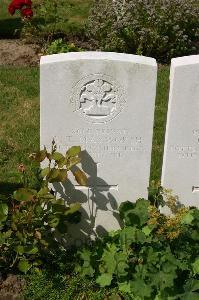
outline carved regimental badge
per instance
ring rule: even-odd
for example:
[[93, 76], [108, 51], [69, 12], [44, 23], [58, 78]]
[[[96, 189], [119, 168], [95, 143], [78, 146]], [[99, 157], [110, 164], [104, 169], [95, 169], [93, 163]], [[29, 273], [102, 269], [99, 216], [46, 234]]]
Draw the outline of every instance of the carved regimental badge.
[[114, 80], [109, 76], [101, 74], [93, 74], [83, 78], [83, 79], [78, 82], [74, 88], [73, 93], [72, 102], [75, 103], [75, 111], [85, 118], [90, 122], [95, 123], [105, 123], [111, 120], [117, 116], [121, 111], [125, 103], [125, 99], [124, 92], [120, 85]]

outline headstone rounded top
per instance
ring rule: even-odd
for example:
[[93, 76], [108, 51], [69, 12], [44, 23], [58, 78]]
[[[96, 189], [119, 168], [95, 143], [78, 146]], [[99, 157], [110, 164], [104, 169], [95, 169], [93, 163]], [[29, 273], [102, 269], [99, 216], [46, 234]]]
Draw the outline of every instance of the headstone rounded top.
[[183, 66], [183, 65], [198, 64], [199, 62], [199, 55], [189, 55], [191, 56], [187, 56], [175, 58], [172, 59], [171, 62], [172, 67]]
[[153, 66], [157, 66], [156, 60], [153, 58], [142, 56], [135, 55], [131, 54], [118, 53], [112, 52], [103, 52], [91, 51], [88, 51], [84, 52], [73, 52], [56, 54], [43, 56], [41, 57], [40, 64], [46, 64], [60, 62], [76, 60], [87, 60], [85, 59], [94, 60], [110, 60], [139, 63], [140, 64]]

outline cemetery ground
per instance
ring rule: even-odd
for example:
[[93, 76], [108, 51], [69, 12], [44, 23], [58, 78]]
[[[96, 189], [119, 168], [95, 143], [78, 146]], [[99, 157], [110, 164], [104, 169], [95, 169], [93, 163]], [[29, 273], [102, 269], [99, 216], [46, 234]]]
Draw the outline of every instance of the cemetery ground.
[[[0, 96], [1, 100], [0, 107], [1, 114], [0, 119], [1, 124], [0, 133], [1, 138], [0, 149], [0, 184], [5, 191], [12, 191], [12, 184], [19, 184], [20, 180], [20, 174], [16, 168], [20, 163], [24, 163], [27, 167], [30, 167], [30, 161], [27, 156], [34, 151], [39, 149], [39, 69], [36, 67], [0, 67]], [[157, 91], [155, 115], [152, 157], [151, 174], [151, 179], [156, 181], [160, 180], [162, 160], [167, 107], [169, 78], [169, 66], [159, 66]]]
[[[18, 170], [18, 166], [23, 163], [28, 171], [32, 170], [29, 158], [29, 154], [39, 149], [39, 67], [20, 67], [0, 66], [0, 109], [1, 113], [0, 118], [0, 182], [0, 186], [1, 194], [8, 195], [12, 193], [20, 185], [21, 179], [21, 174]], [[44, 272], [31, 274], [25, 277], [29, 285], [25, 291], [26, 299], [45, 299], [48, 294], [48, 300], [61, 299], [104, 299], [107, 294], [107, 290], [97, 288], [92, 281], [83, 279], [78, 276], [72, 276], [70, 273], [71, 266], [70, 264], [68, 275], [54, 272], [54, 267]], [[160, 181], [165, 128], [168, 96], [169, 74], [169, 66], [159, 66], [157, 91], [154, 130], [151, 172], [151, 180]], [[22, 288], [21, 285], [16, 283], [14, 288], [14, 293], [20, 292]], [[3, 292], [9, 292], [9, 279], [8, 284], [1, 287]]]
[[[30, 179], [32, 172], [36, 172], [39, 165], [33, 165], [29, 158], [29, 154], [39, 149], [39, 68], [37, 65], [39, 58], [40, 48], [31, 44], [26, 44], [18, 39], [22, 26], [20, 15], [17, 13], [13, 16], [8, 16], [7, 10], [7, 6], [10, 0], [2, 0], [0, 12], [0, 115], [0, 193], [8, 197], [21, 185], [22, 177], [18, 169], [19, 165], [23, 163], [27, 172], [30, 172]], [[101, 288], [96, 284], [94, 280], [83, 278], [74, 272], [75, 261], [72, 254], [68, 256], [61, 257], [51, 264], [51, 257], [47, 258], [48, 263], [45, 268], [41, 268], [24, 275], [9, 274], [7, 278], [2, 277], [0, 272], [0, 300], [10, 299], [9, 294], [18, 299], [18, 295], [21, 294], [23, 299], [32, 300], [68, 300], [72, 299], [79, 300], [124, 300], [117, 294], [117, 290], [110, 288]], [[165, 128], [167, 112], [169, 81], [169, 66], [165, 66], [159, 65], [158, 76], [154, 126], [150, 182], [160, 180], [162, 163]], [[68, 33], [73, 27], [77, 32], [87, 17], [91, 0], [68, 0], [67, 3], [71, 4], [71, 8], [68, 21], [60, 25], [62, 30]], [[31, 180], [31, 185], [35, 186], [37, 182]], [[34, 0], [35, 3], [41, 0]], [[128, 199], [133, 201], [137, 199]], [[192, 298], [185, 298], [189, 300]]]
[[[1, 0], [0, 19], [0, 65], [4, 64], [7, 65], [37, 65], [39, 61], [41, 53], [46, 50], [43, 49], [47, 47], [47, 44], [42, 47], [41, 42], [43, 43], [43, 36], [39, 38], [42, 38], [36, 44], [35, 40], [35, 36], [27, 37], [29, 38], [23, 37], [22, 30], [24, 24], [21, 19], [20, 13], [16, 12], [12, 17], [8, 12], [8, 5], [10, 2], [10, 0]], [[66, 2], [68, 6], [65, 10], [67, 11], [67, 20], [63, 21], [58, 24], [58, 27], [61, 32], [66, 35], [72, 31], [74, 37], [82, 27], [84, 22], [87, 17], [91, 2], [90, 0], [87, 1], [83, 0], [71, 0]], [[50, 33], [44, 29], [43, 35], [47, 36]], [[33, 20], [36, 24], [38, 22], [37, 18]], [[41, 1], [34, 1], [35, 5]], [[50, 24], [48, 30], [52, 30]]]

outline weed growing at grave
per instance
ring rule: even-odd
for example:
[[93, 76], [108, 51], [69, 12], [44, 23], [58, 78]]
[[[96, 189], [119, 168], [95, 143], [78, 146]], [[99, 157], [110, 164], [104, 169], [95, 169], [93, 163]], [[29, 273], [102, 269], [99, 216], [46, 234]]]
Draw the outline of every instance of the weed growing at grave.
[[77, 146], [72, 147], [63, 155], [56, 151], [56, 146], [53, 142], [51, 153], [45, 149], [41, 151], [31, 154], [30, 157], [33, 161], [39, 162], [48, 161], [47, 167], [42, 170], [40, 174], [43, 179], [39, 190], [33, 189], [29, 186], [29, 182], [26, 176], [26, 170], [24, 165], [19, 165], [19, 170], [22, 175], [22, 179], [23, 187], [16, 190], [11, 198], [0, 196], [0, 268], [1, 272], [8, 273], [9, 270], [17, 267], [20, 271], [26, 273], [34, 266], [41, 266], [44, 258], [52, 251], [62, 246], [62, 235], [67, 233], [67, 228], [70, 223], [77, 223], [81, 216], [79, 211], [80, 205], [78, 202], [67, 204], [65, 200], [61, 198], [57, 199], [52, 191], [49, 187], [49, 183], [59, 182], [63, 182], [67, 180], [68, 171], [71, 171], [79, 184], [83, 185], [87, 185], [87, 179], [85, 173], [76, 165], [81, 161], [80, 156], [81, 149]]
[[63, 39], [61, 38], [59, 39], [57, 39], [50, 43], [46, 46], [46, 49], [44, 49], [45, 54], [49, 55], [53, 54], [64, 53], [71, 52], [75, 52], [82, 51], [82, 49], [77, 47], [74, 43], [65, 43]]
[[91, 41], [93, 40], [96, 47], [105, 50], [131, 53], [154, 57], [162, 62], [168, 62], [171, 58], [197, 52], [197, 45], [199, 34], [199, 5], [198, 1], [192, 0], [188, 1], [184, 0], [155, 0], [151, 1], [145, 0], [136, 1], [128, 0], [125, 1], [121, 0], [114, 1], [110, 0], [95, 1], [88, 20], [87, 29], [87, 35]]
[[[159, 186], [152, 185], [149, 191], [149, 200], [142, 199], [138, 199], [136, 203], [126, 202], [122, 203], [119, 209], [121, 217], [123, 221], [123, 229], [114, 232], [110, 232], [108, 236], [101, 240], [96, 242], [93, 247], [85, 248], [79, 252], [80, 265], [76, 268], [83, 276], [95, 278], [97, 284], [103, 287], [114, 287], [118, 289], [118, 295], [122, 295], [127, 299], [192, 299], [198, 298], [199, 286], [199, 247], [198, 242], [199, 238], [198, 234], [199, 226], [199, 210], [195, 208], [186, 208], [178, 204], [176, 197], [172, 196], [170, 192], [163, 189]], [[169, 216], [163, 215], [159, 209], [159, 205], [169, 207], [175, 213]]]

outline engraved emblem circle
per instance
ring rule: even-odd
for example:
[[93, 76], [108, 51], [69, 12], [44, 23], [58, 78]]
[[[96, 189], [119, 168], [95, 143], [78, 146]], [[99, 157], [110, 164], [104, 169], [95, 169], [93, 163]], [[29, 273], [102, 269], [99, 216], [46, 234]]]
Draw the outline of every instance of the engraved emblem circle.
[[125, 104], [126, 100], [124, 90], [119, 83], [110, 76], [102, 74], [91, 74], [81, 79], [74, 87], [73, 90], [72, 101], [75, 105], [75, 110], [78, 114], [89, 122], [99, 124], [108, 122], [115, 118], [122, 110]]

